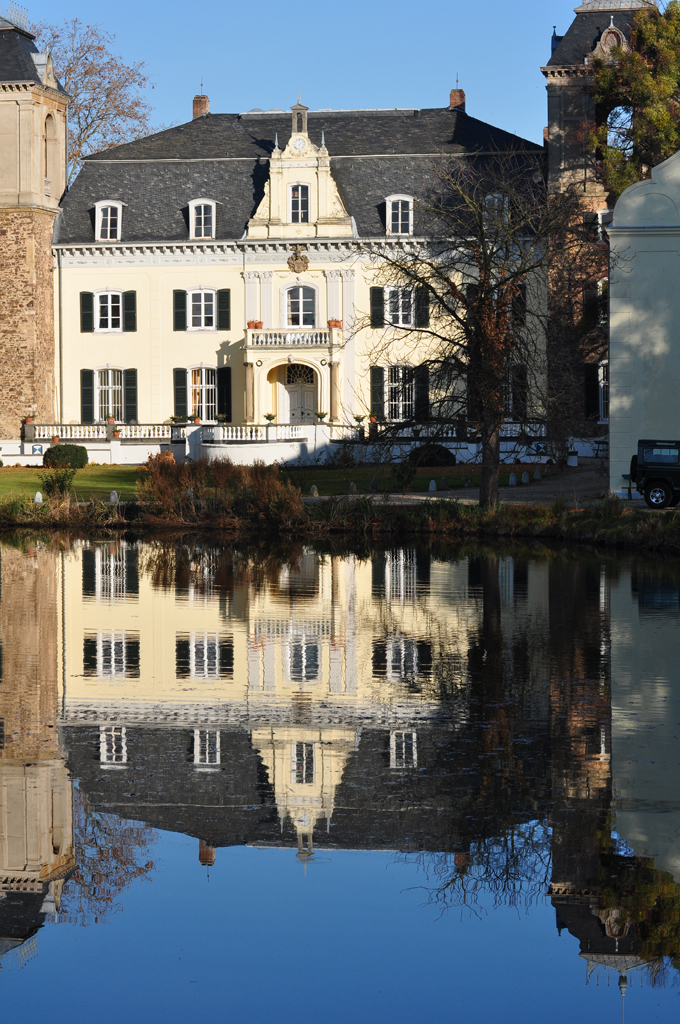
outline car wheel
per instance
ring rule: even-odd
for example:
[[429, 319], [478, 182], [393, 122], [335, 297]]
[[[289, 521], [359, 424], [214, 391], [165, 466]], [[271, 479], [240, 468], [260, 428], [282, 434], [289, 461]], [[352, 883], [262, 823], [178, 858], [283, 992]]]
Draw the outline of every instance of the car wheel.
[[645, 489], [645, 500], [648, 507], [656, 509], [661, 509], [670, 505], [673, 499], [673, 492], [669, 485], [663, 481], [653, 481], [648, 483]]

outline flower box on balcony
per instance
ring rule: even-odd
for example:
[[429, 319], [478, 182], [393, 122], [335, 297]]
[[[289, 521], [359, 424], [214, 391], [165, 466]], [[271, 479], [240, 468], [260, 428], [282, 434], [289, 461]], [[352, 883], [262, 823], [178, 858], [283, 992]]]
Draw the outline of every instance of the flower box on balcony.
[[263, 326], [263, 322], [260, 320], [251, 320], [247, 322], [248, 329], [261, 330]]

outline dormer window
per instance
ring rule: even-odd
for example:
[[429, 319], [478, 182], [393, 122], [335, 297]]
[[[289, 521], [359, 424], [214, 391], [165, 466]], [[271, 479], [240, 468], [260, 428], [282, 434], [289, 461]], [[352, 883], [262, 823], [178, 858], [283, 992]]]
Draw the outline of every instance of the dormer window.
[[206, 199], [199, 199], [189, 203], [190, 236], [192, 240], [211, 239], [215, 237], [216, 209], [216, 205], [214, 201]]
[[304, 184], [295, 184], [290, 187], [290, 222], [294, 224], [299, 223], [309, 223], [309, 186]]
[[413, 197], [402, 195], [395, 195], [386, 198], [386, 227], [388, 235], [411, 235], [413, 228]]
[[117, 241], [121, 239], [122, 210], [122, 202], [103, 201], [95, 204], [95, 232], [97, 241]]

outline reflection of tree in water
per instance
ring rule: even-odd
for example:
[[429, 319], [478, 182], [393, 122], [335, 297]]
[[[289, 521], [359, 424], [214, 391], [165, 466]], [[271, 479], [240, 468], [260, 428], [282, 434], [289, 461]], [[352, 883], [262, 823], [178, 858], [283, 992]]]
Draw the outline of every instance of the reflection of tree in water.
[[598, 915], [612, 935], [622, 936], [632, 930], [635, 936], [635, 950], [637, 955], [649, 964], [653, 981], [663, 981], [671, 968], [680, 971], [680, 886], [669, 872], [655, 868], [653, 858], [635, 857], [622, 857], [615, 854], [603, 854], [601, 860], [600, 897]]
[[154, 840], [153, 830], [131, 821], [124, 820], [114, 814], [103, 813], [94, 809], [77, 783], [73, 789], [74, 844], [77, 867], [64, 886], [59, 919], [86, 925], [96, 922], [120, 909], [120, 897], [135, 879], [148, 875], [154, 867], [154, 861], [148, 858], [148, 852]]
[[520, 828], [472, 845], [469, 853], [407, 855], [405, 859], [420, 866], [427, 878], [428, 903], [439, 907], [442, 911], [466, 907], [476, 914], [482, 911], [480, 900], [487, 894], [492, 897], [494, 907], [505, 905], [528, 907], [544, 901], [551, 870], [550, 831], [540, 822], [532, 822]]

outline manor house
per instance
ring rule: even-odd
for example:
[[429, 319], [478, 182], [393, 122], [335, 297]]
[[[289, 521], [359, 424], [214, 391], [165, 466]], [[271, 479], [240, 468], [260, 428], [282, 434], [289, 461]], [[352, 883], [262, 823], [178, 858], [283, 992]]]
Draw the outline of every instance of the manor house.
[[[4, 438], [17, 438], [26, 416], [24, 454], [38, 458], [53, 436], [86, 441], [94, 461], [143, 461], [160, 442], [229, 444], [232, 458], [240, 441], [248, 444], [247, 458], [291, 455], [319, 429], [327, 440], [357, 433], [363, 420], [415, 423], [429, 419], [429, 392], [425, 340], [420, 344], [412, 331], [428, 326], [428, 305], [410, 288], [381, 284], [378, 266], [365, 256], [367, 243], [416, 238], [420, 230], [418, 202], [441, 160], [512, 151], [540, 155], [544, 149], [468, 115], [463, 90], [452, 90], [448, 105], [432, 109], [312, 111], [299, 101], [289, 109], [253, 110], [238, 114], [211, 114], [207, 96], [195, 96], [192, 121], [85, 159], [77, 179], [63, 196], [67, 98], [52, 74], [49, 56], [38, 54], [28, 30], [0, 20], [0, 125], [5, 156], [0, 163], [0, 232], [22, 223], [23, 250], [3, 248], [0, 288], [7, 311], [0, 327], [0, 375], [22, 378], [6, 395], [0, 425]], [[42, 271], [15, 277], [16, 267], [32, 260]], [[269, 450], [253, 456], [253, 441]]]

